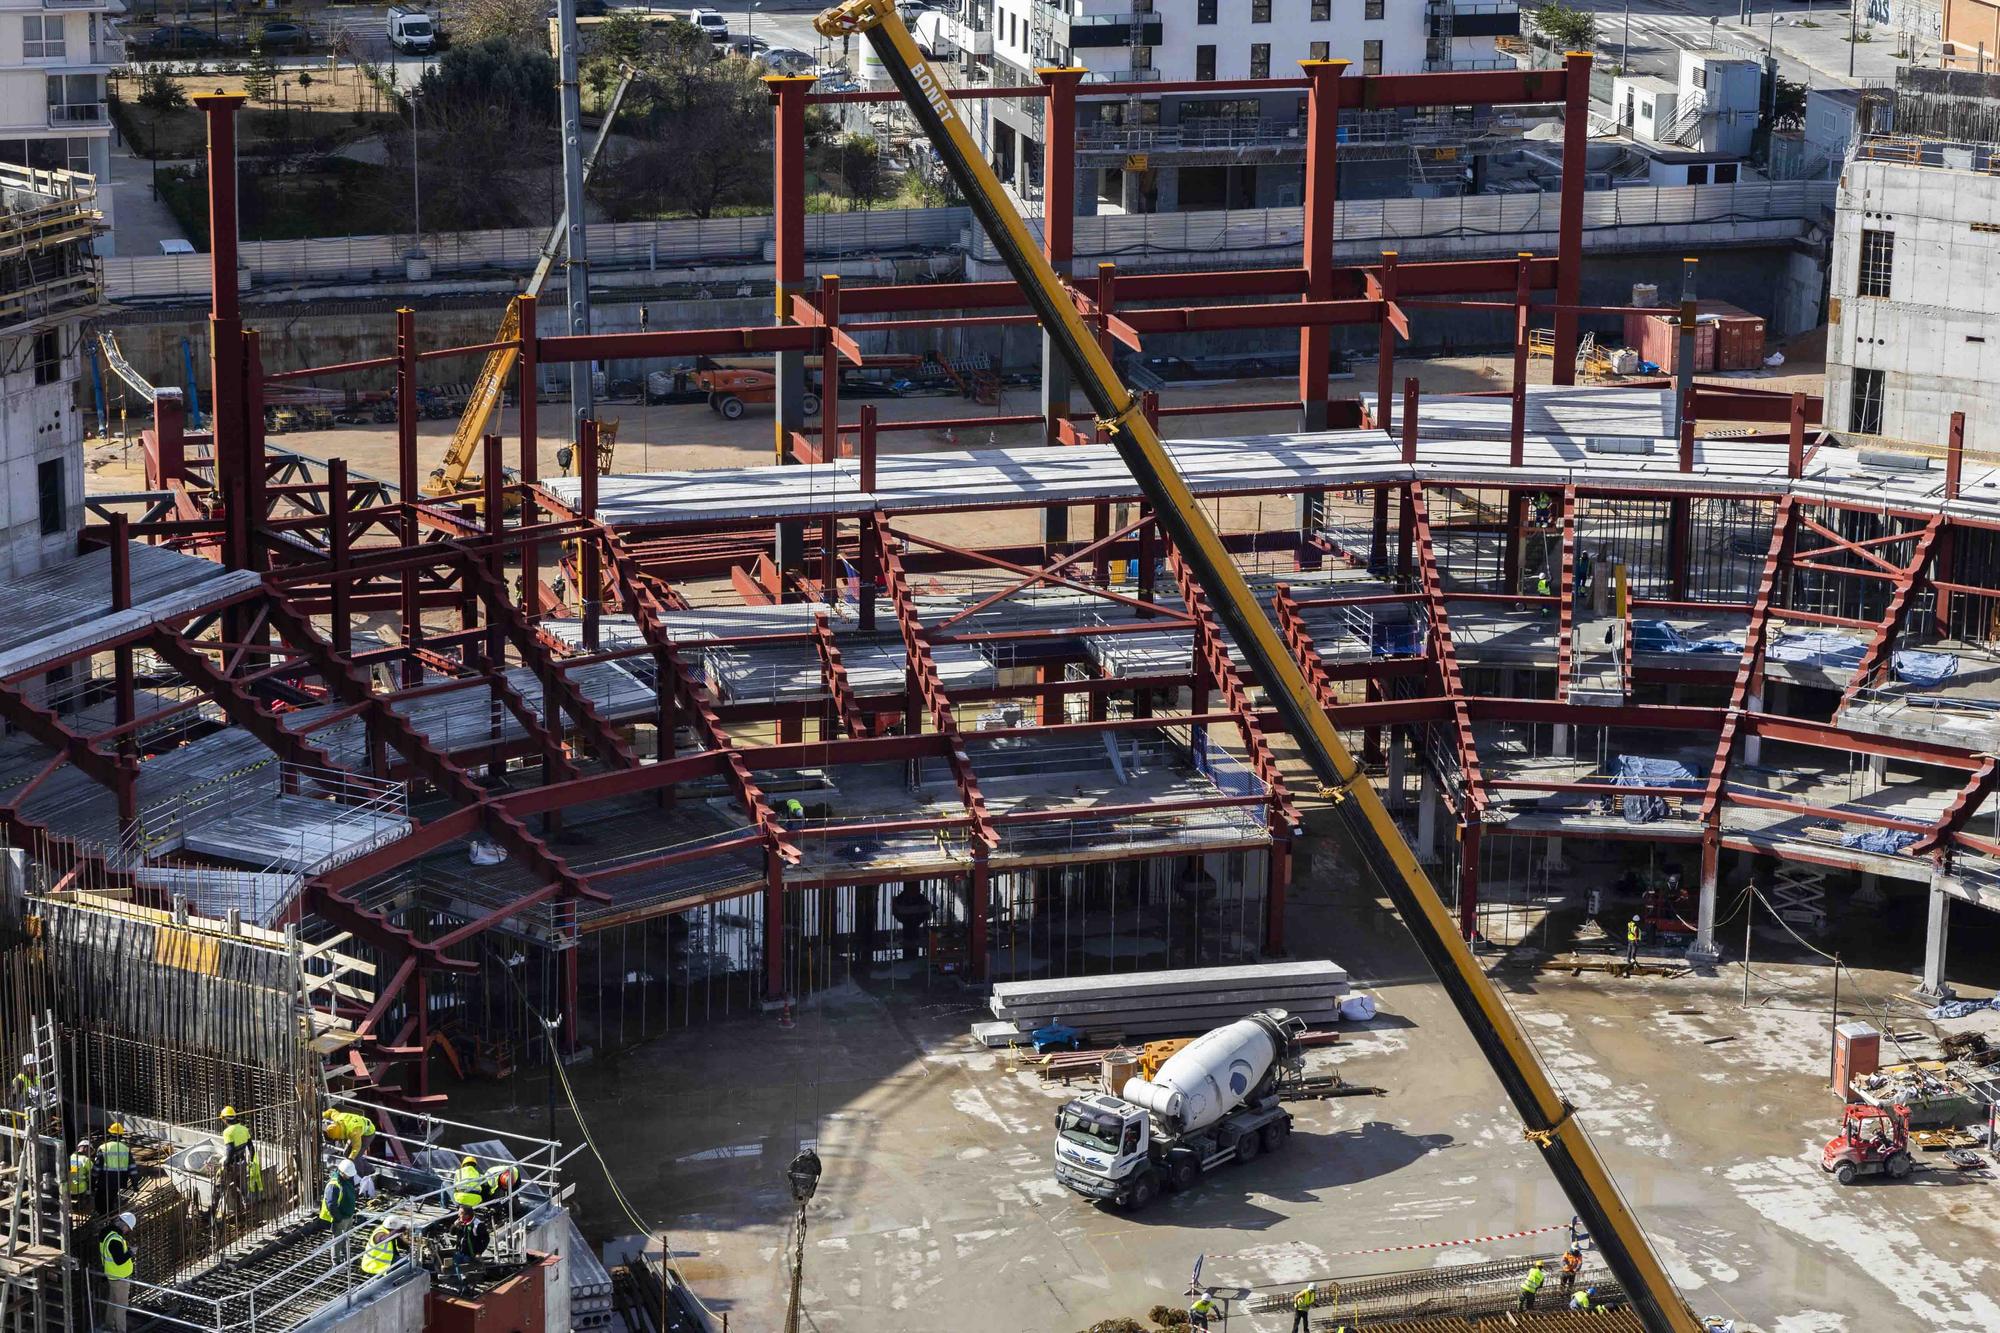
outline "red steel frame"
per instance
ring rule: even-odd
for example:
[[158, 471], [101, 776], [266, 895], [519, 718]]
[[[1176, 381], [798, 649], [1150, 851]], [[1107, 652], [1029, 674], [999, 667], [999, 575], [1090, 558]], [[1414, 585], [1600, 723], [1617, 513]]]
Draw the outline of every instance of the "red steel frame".
[[[752, 770], [944, 757], [966, 807], [973, 960], [983, 962], [988, 864], [1003, 825], [1066, 817], [1063, 811], [989, 813], [953, 710], [984, 698], [1089, 699], [1093, 721], [1034, 727], [1037, 736], [1186, 725], [1232, 725], [1267, 793], [1199, 802], [1264, 806], [1273, 842], [1265, 945], [1280, 950], [1289, 840], [1298, 816], [1262, 731], [1275, 719], [1253, 701], [1202, 599], [1143, 515], [1115, 529], [1101, 500], [1090, 539], [981, 550], [914, 534], [895, 512], [813, 521], [795, 565], [772, 566], [770, 519], [621, 531], [599, 520], [591, 468], [573, 507], [538, 486], [535, 382], [542, 363], [756, 352], [824, 359], [824, 426], [777, 418], [773, 446], [780, 461], [854, 451], [872, 488], [878, 433], [944, 424], [879, 418], [872, 403], [841, 422], [835, 362], [866, 363], [854, 334], [1025, 320], [1025, 299], [1010, 281], [857, 287], [806, 280], [802, 154], [805, 110], [814, 104], [893, 101], [892, 93], [812, 94], [810, 79], [773, 79], [777, 304], [771, 326], [543, 338], [523, 301], [516, 484], [503, 484], [504, 444], [488, 439], [480, 493], [420, 499], [413, 388], [420, 363], [493, 348], [423, 348], [415, 312], [398, 311], [394, 356], [265, 376], [235, 293], [234, 117], [241, 97], [197, 98], [209, 121], [215, 287], [212, 324], [213, 476], [192, 475], [176, 403], [160, 403], [147, 447], [155, 483], [172, 502], [128, 533], [264, 572], [264, 588], [194, 616], [69, 655], [117, 654], [116, 726], [88, 736], [32, 702], [29, 680], [0, 681], [0, 716], [55, 751], [48, 769], [0, 803], [0, 828], [108, 879], [107, 867], [21, 814], [45, 774], [67, 761], [113, 792], [129, 818], [137, 754], [129, 650], [147, 643], [281, 755], [326, 764], [310, 735], [286, 731], [250, 692], [262, 680], [316, 681], [367, 728], [376, 772], [419, 776], [451, 805], [401, 840], [318, 877], [304, 905], [380, 948], [386, 982], [361, 1024], [369, 1039], [351, 1063], [370, 1080], [402, 1062], [419, 1097], [425, 1014], [403, 993], [429, 970], [469, 967], [460, 947], [519, 911], [604, 897], [526, 822], [554, 823], [565, 806], [647, 792], [668, 803], [675, 783], [721, 775], [748, 820], [744, 833], [703, 850], [763, 849], [767, 991], [782, 994], [787, 890], [857, 878], [802, 878], [797, 840], [773, 811]], [[1582, 158], [1590, 57], [1571, 52], [1561, 70], [1350, 77], [1341, 62], [1308, 62], [1303, 79], [1081, 87], [1078, 71], [1044, 71], [1041, 86], [963, 93], [1047, 99], [1045, 249], [1065, 269], [1073, 258], [1076, 98], [1291, 88], [1306, 94], [1305, 242], [1296, 268], [1124, 275], [1107, 263], [1075, 298], [1107, 338], [1136, 345], [1146, 332], [1296, 327], [1300, 351], [1296, 398], [1286, 403], [1148, 404], [1161, 416], [1294, 408], [1305, 427], [1359, 425], [1359, 405], [1332, 398], [1325, 372], [1334, 326], [1380, 326], [1379, 427], [1401, 431], [1405, 461], [1422, 462], [1415, 381], [1393, 410], [1394, 344], [1415, 310], [1456, 304], [1554, 312], [1556, 380], [1574, 378], [1581, 289], [1583, 173], [1563, 174], [1556, 256], [1341, 267], [1331, 260], [1336, 146], [1341, 109], [1563, 102], [1567, 161]], [[1712, 882], [1728, 758], [1739, 733], [1850, 748], [1967, 771], [1966, 789], [1913, 854], [1991, 849], [1961, 826], [1995, 781], [1993, 761], [1764, 716], [1747, 706], [1793, 530], [1803, 524], [1846, 561], [1797, 565], [1892, 582], [1891, 608], [1871, 629], [1870, 670], [1885, 660], [1899, 619], [1921, 581], [1947, 600], [1990, 590], [1946, 580], [1954, 522], [1914, 515], [1922, 530], [1866, 543], [1843, 540], [1784, 498], [1727, 706], [1577, 706], [1566, 701], [1580, 483], [1564, 487], [1557, 701], [1470, 697], [1457, 667], [1421, 484], [1376, 487], [1378, 547], [1398, 492], [1401, 593], [1425, 603], [1433, 651], [1424, 659], [1326, 665], [1299, 611], [1322, 600], [1280, 589], [1273, 600], [1286, 641], [1343, 727], [1450, 725], [1465, 780], [1459, 894], [1464, 929], [1475, 927], [1480, 839], [1488, 792], [1521, 785], [1481, 778], [1474, 723], [1502, 721], [1667, 729], [1714, 734], [1719, 743], [1701, 808], [1705, 878]], [[945, 570], [1006, 573], [1012, 585], [986, 604], [1036, 585], [1063, 585], [1144, 610], [1139, 629], [1188, 626], [1195, 651], [1180, 669], [1149, 679], [1062, 680], [946, 693], [931, 649], [1075, 632], [968, 629], [966, 612], [927, 626], [912, 600], [911, 576]], [[829, 699], [805, 704], [729, 704], [712, 696], [667, 633], [678, 581], [721, 578], [786, 601], [828, 593], [846, 556], [859, 568], [860, 626], [871, 629], [885, 597], [910, 668], [900, 696], [857, 697], [829, 622], [740, 641], [790, 645], [820, 665]], [[263, 383], [388, 369], [399, 382], [397, 493], [353, 484], [339, 459], [313, 481], [265, 452], [260, 407]], [[358, 885], [479, 829], [503, 845], [540, 886], [435, 940], [423, 941], [350, 900]], [[456, 688], [484, 690], [522, 724], [523, 741], [448, 753], [411, 727], [391, 704]], [[649, 661], [659, 682], [651, 763], [570, 684], [567, 672], [590, 662]], [[1788, 426], [1792, 476], [1802, 473], [1817, 400], [1699, 386], [1688, 415]], [[1106, 586], [1112, 560], [1174, 569], [1182, 605], [1152, 605], [1149, 584], [1131, 598]], [[953, 419], [961, 429], [1040, 422], [1050, 442], [1090, 438], [1055, 391], [1048, 413]], [[502, 793], [473, 780], [473, 768], [539, 756], [542, 786]], [[402, 645], [356, 652], [349, 618], [382, 611], [401, 616]], [[538, 718], [499, 675], [508, 651], [535, 671], [545, 703]], [[1231, 534], [1235, 550], [1289, 549], [1316, 563], [1308, 533]], [[583, 616], [583, 647], [559, 645], [538, 622], [570, 599]], [[597, 640], [600, 609], [630, 614], [640, 642], [604, 651]], [[87, 535], [114, 548], [114, 607], [129, 597], [122, 520]], [[570, 549], [572, 599], [558, 598], [541, 576], [542, 549]], [[1188, 689], [1189, 713], [1148, 717], [1153, 691]], [[1387, 699], [1386, 684], [1411, 674], [1430, 682], [1428, 697]], [[564, 1019], [576, 1021], [575, 950], [566, 950]], [[1886, 561], [1873, 548], [1915, 536], [1910, 559]], [[460, 631], [425, 630], [423, 613], [457, 612]], [[1520, 460], [1524, 376], [1517, 376], [1512, 452]], [[1341, 703], [1334, 681], [1362, 680], [1367, 701]], [[753, 745], [732, 728], [775, 724], [775, 740]], [[1508, 503], [1509, 550], [1518, 544], [1523, 491]], [[674, 732], [689, 725], [703, 749], [677, 756]], [[1106, 701], [1127, 693], [1136, 716], [1107, 719]], [[397, 671], [401, 688], [384, 691], [369, 676], [376, 666]], [[507, 591], [506, 560], [519, 561], [522, 595]]]

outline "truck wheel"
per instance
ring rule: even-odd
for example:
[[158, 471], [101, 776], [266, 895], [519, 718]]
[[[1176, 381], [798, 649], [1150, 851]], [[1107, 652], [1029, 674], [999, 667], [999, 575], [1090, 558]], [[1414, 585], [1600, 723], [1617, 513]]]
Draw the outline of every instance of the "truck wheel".
[[821, 408], [821, 399], [815, 394], [809, 391], [803, 394], [801, 401], [802, 413], [807, 416], [817, 415]]
[[1288, 1126], [1282, 1121], [1275, 1121], [1263, 1127], [1261, 1134], [1263, 1151], [1267, 1153], [1276, 1153], [1284, 1144], [1288, 1135]]
[[744, 403], [740, 398], [733, 395], [723, 397], [720, 401], [719, 410], [724, 418], [731, 421], [739, 419], [744, 415], [745, 409]]
[[1127, 1198], [1127, 1206], [1132, 1211], [1141, 1211], [1151, 1205], [1158, 1196], [1158, 1184], [1152, 1171], [1145, 1171], [1136, 1179]]
[[710, 393], [707, 399], [707, 403], [711, 410], [718, 413], [720, 412], [720, 403], [719, 396], [714, 393]]
[[1886, 1164], [1887, 1174], [1894, 1179], [1902, 1179], [1908, 1176], [1913, 1169], [1913, 1161], [1907, 1153], [1899, 1152], [1889, 1158]]
[[1167, 1168], [1169, 1189], [1175, 1192], [1180, 1192], [1192, 1187], [1199, 1175], [1198, 1165], [1191, 1155], [1177, 1155], [1170, 1160]]
[[1260, 1148], [1259, 1134], [1253, 1131], [1240, 1135], [1237, 1144], [1237, 1163], [1246, 1165], [1254, 1160], [1258, 1156]]
[[1847, 1186], [1853, 1184], [1858, 1174], [1856, 1166], [1851, 1162], [1842, 1162], [1835, 1168], [1834, 1177], [1837, 1183], [1843, 1186]]

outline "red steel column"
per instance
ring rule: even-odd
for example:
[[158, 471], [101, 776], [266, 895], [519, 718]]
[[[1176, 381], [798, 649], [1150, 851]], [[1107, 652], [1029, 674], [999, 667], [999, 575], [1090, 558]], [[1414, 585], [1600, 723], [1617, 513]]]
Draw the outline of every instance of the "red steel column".
[[1588, 136], [1590, 73], [1593, 57], [1589, 52], [1565, 52], [1566, 92], [1564, 116], [1564, 143], [1559, 203], [1556, 303], [1553, 330], [1553, 383], [1560, 385], [1574, 384], [1578, 340], [1578, 316], [1574, 308], [1580, 303], [1584, 191]]
[[[1380, 325], [1378, 362], [1376, 425], [1386, 433], [1394, 433], [1394, 407], [1392, 394], [1394, 383], [1396, 331], [1385, 316]], [[1398, 251], [1382, 251], [1379, 281], [1385, 306], [1395, 300]]]
[[786, 995], [784, 926], [785, 922], [783, 863], [776, 849], [766, 847], [766, 881], [764, 891], [765, 996], [766, 1000], [780, 1000]]
[[[1309, 60], [1300, 62], [1308, 78], [1303, 257], [1306, 274], [1305, 300], [1325, 301], [1333, 298], [1334, 211], [1337, 200], [1338, 81], [1350, 62]], [[1307, 431], [1327, 428], [1328, 381], [1331, 370], [1331, 329], [1324, 326], [1308, 326], [1301, 331], [1299, 364], [1300, 428]]]
[[191, 99], [206, 116], [212, 298], [209, 325], [215, 478], [225, 506], [224, 562], [232, 568], [250, 568], [251, 534], [257, 516], [250, 514], [241, 490], [247, 474], [240, 301], [238, 283], [238, 214], [236, 114], [247, 98], [242, 94], [214, 93]]
[[[791, 323], [791, 298], [807, 291], [805, 271], [805, 202], [804, 177], [806, 96], [814, 81], [811, 76], [772, 76], [764, 80], [774, 107], [774, 324]], [[803, 427], [804, 352], [780, 352], [775, 356], [776, 400], [774, 411], [774, 452], [777, 463], [788, 462], [790, 433]]]
[[[519, 477], [525, 489], [518, 522], [525, 529], [537, 524], [537, 511], [532, 499], [532, 488], [538, 479], [538, 298], [532, 295], [520, 296], [518, 330], [521, 343], [518, 361], [519, 371], [517, 393], [520, 442]], [[531, 540], [520, 547], [522, 603], [529, 616], [539, 615], [539, 545]]]
[[1510, 467], [1520, 468], [1523, 464], [1526, 402], [1529, 357], [1531, 272], [1532, 252], [1517, 252], [1517, 276], [1514, 300], [1514, 323], [1513, 374], [1510, 396]]
[[330, 639], [336, 653], [344, 658], [351, 655], [352, 640], [350, 608], [351, 584], [345, 573], [350, 564], [350, 500], [347, 459], [333, 458], [327, 461], [327, 478], [328, 548], [332, 574], [330, 582]]
[[[1043, 174], [1044, 204], [1042, 250], [1056, 272], [1067, 279], [1073, 257], [1076, 199], [1075, 135], [1077, 87], [1086, 72], [1083, 68], [1043, 68], [1036, 72], [1048, 89]], [[1042, 348], [1043, 404], [1046, 444], [1059, 443], [1059, 423], [1069, 414], [1070, 384], [1067, 365], [1045, 334]], [[1059, 513], [1066, 529], [1067, 509], [1052, 507], [1046, 512], [1052, 522]], [[1064, 540], [1066, 532], [1044, 540]]]
[[[839, 423], [839, 379], [841, 371], [840, 355], [831, 336], [825, 336], [822, 348], [820, 375], [821, 428], [819, 438], [819, 450], [822, 462], [833, 463], [842, 456]], [[839, 327], [840, 281], [838, 274], [822, 274], [820, 281], [820, 301], [823, 316], [829, 329]]]
[[[1955, 500], [1960, 492], [1964, 453], [1965, 413], [1958, 411], [1951, 414], [1948, 434], [1944, 494], [1945, 501]], [[1933, 580], [1949, 581], [1956, 578], [1956, 530], [1948, 521], [1940, 530], [1934, 546]], [[1952, 602], [1952, 593], [1943, 587], [1934, 587], [1933, 619], [1940, 637], [1949, 636]]]

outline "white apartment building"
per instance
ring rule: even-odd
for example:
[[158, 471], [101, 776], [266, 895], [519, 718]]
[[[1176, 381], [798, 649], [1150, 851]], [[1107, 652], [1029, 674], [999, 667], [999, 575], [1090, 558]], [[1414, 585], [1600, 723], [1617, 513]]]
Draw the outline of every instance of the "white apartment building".
[[[1302, 98], [1296, 93], [1088, 97], [1089, 83], [1188, 82], [1296, 77], [1303, 59], [1348, 59], [1352, 74], [1511, 68], [1495, 51], [1494, 38], [1520, 32], [1519, 8], [1509, 0], [1150, 0], [965, 0], [971, 9], [958, 25], [963, 71], [973, 79], [989, 78], [1002, 86], [1034, 83], [1036, 67], [1068, 64], [1089, 70], [1079, 111], [1079, 209], [1141, 212], [1283, 205], [1300, 203], [1303, 161]], [[1040, 182], [1042, 130], [1041, 103], [982, 100], [993, 164], [1020, 192], [1032, 195]], [[1404, 162], [1393, 173], [1404, 180]]]
[[0, 164], [0, 586], [53, 562], [73, 556], [82, 519], [85, 483], [82, 445], [85, 433], [77, 386], [86, 364], [81, 344], [84, 318], [100, 306], [100, 266], [91, 246], [102, 230], [94, 182], [87, 177]]
[[2000, 153], [1989, 147], [1862, 138], [1840, 179], [1830, 281], [1826, 416], [1832, 428], [1929, 443], [1943, 442], [1953, 411], [1966, 412], [1968, 448], [2000, 451], [2000, 281]]
[[[118, 0], [0, 0], [0, 161], [45, 170], [82, 172], [105, 184], [98, 201], [108, 224], [113, 216], [109, 184], [111, 124], [106, 103], [106, 75], [126, 62], [124, 40], [113, 28], [112, 17], [125, 12]], [[107, 229], [99, 248], [110, 254], [111, 233]]]

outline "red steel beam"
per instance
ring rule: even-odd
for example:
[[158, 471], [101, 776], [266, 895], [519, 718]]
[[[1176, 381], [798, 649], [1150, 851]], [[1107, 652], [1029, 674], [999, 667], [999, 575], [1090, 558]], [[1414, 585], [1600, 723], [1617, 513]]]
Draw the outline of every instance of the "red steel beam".
[[1785, 557], [1794, 540], [1794, 504], [1789, 494], [1781, 500], [1774, 514], [1772, 533], [1746, 631], [1745, 643], [1732, 684], [1727, 715], [1721, 730], [1700, 806], [1701, 823], [1712, 829], [1717, 823], [1719, 804], [1736, 737], [1746, 707], [1751, 681], [1760, 670], [1765, 650], [1766, 627], [1774, 608], [1772, 602]]
[[1471, 719], [1460, 674], [1440, 576], [1437, 567], [1425, 489], [1421, 483], [1408, 487], [1415, 518], [1414, 533], [1421, 589], [1424, 595], [1431, 639], [1445, 695], [1453, 707], [1457, 749], [1470, 817], [1477, 819], [1486, 806]]
[[1924, 581], [1923, 577], [1933, 546], [1942, 530], [1943, 516], [1936, 516], [1917, 534], [1902, 534], [1917, 537], [1908, 562], [1897, 570], [1895, 584], [1868, 646], [1843, 690], [1835, 709], [1835, 717], [1839, 716], [1890, 657], [1905, 609]]

